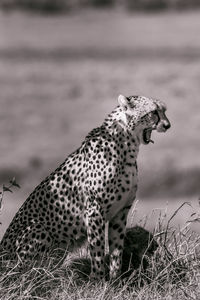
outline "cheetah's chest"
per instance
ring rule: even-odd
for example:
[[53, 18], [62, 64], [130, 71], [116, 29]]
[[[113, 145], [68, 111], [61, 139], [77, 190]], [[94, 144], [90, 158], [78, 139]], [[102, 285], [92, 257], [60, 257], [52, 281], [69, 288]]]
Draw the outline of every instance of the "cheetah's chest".
[[125, 207], [131, 206], [133, 202], [135, 199], [137, 188], [138, 180], [137, 171], [137, 167], [136, 165], [128, 164], [129, 165], [125, 165], [125, 168], [123, 174], [120, 174], [120, 186], [118, 186], [116, 190], [117, 192], [115, 196], [114, 200], [111, 204], [110, 210], [107, 214], [107, 220], [111, 220], [119, 211]]

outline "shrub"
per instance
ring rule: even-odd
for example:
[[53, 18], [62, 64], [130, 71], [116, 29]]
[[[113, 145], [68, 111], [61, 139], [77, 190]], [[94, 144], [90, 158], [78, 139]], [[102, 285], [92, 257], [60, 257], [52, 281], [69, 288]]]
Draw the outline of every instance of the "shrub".
[[93, 6], [100, 7], [111, 6], [117, 1], [111, 0], [92, 0], [91, 2]]
[[194, 8], [199, 6], [200, 8], [200, 0], [189, 0], [191, 1], [185, 0], [178, 0], [172, 1], [174, 0], [169, 0], [170, 3], [172, 7], [179, 9], [181, 9]]
[[150, 11], [161, 10], [167, 8], [168, 4], [168, 1], [166, 0], [126, 0], [126, 5], [127, 9], [131, 10]]
[[0, 7], [6, 10], [18, 9], [22, 9], [32, 11], [43, 13], [60, 13], [68, 11], [70, 9], [74, 9], [86, 7], [93, 7], [97, 8], [104, 7], [114, 7], [116, 4], [120, 7], [124, 7], [130, 11], [157, 11], [167, 9], [190, 9], [200, 7], [200, 0], [147, 0], [0, 0]]
[[16, 9], [21, 9], [26, 10], [39, 12], [44, 13], [53, 13], [65, 11], [69, 8], [68, 5], [68, 1], [66, 0], [3, 0], [0, 5], [5, 9], [7, 10]]

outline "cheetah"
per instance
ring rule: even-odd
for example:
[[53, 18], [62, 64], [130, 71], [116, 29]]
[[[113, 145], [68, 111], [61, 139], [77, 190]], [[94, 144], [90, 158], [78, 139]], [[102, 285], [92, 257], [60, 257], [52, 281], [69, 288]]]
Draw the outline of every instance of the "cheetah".
[[105, 248], [105, 225], [108, 221], [108, 236], [110, 263], [109, 268], [109, 278], [114, 281], [120, 274], [127, 215], [135, 198], [138, 183], [137, 156], [140, 144], [150, 144], [152, 131], [165, 132], [171, 125], [165, 114], [166, 105], [159, 100], [140, 96], [134, 96], [126, 97], [121, 94], [118, 98], [118, 105], [105, 119], [101, 126], [94, 129], [88, 134], [79, 148], [66, 158], [64, 162], [35, 188], [16, 214], [2, 239], [0, 246], [11, 256], [23, 262], [38, 257], [45, 253], [49, 254], [50, 249], [62, 247], [70, 250], [87, 240], [91, 263], [91, 279], [102, 279], [105, 275], [105, 264], [104, 260]]

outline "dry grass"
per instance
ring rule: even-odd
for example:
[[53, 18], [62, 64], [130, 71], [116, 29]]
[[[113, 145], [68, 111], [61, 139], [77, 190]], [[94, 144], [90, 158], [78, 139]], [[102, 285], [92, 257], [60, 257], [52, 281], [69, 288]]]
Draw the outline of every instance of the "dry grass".
[[108, 281], [96, 282], [91, 282], [88, 277], [90, 270], [90, 262], [86, 255], [87, 252], [83, 249], [69, 257], [65, 261], [60, 267], [55, 267], [50, 257], [45, 262], [45, 267], [41, 265], [34, 266], [30, 269], [25, 268], [19, 272], [12, 261], [5, 261], [1, 256], [0, 296], [1, 300], [8, 299], [66, 299], [117, 299], [115, 300], [127, 299], [199, 299], [199, 286], [200, 264], [199, 255], [200, 237], [196, 234], [192, 233], [186, 226], [178, 231], [174, 231], [170, 224], [171, 221], [181, 208], [180, 206], [173, 214], [170, 219], [166, 220], [166, 215], [161, 215], [157, 222], [157, 227], [155, 228], [154, 237], [157, 241], [159, 245], [153, 256], [149, 257], [143, 255], [142, 259], [148, 259], [148, 264], [147, 269], [143, 269], [142, 264], [136, 269], [129, 272], [129, 276], [122, 279], [118, 282], [112, 283]]

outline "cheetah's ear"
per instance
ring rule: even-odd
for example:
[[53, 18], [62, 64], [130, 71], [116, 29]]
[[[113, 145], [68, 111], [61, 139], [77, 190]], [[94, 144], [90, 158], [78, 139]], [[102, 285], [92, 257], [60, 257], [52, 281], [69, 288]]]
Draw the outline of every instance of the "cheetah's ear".
[[160, 110], [166, 111], [167, 109], [167, 107], [165, 103], [160, 100], [156, 100], [155, 103]]
[[119, 105], [123, 108], [123, 110], [127, 111], [126, 110], [128, 109], [129, 105], [128, 100], [125, 96], [121, 95], [119, 95], [118, 100]]

